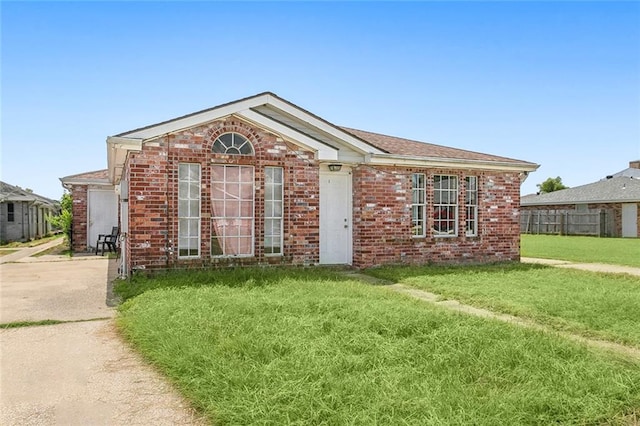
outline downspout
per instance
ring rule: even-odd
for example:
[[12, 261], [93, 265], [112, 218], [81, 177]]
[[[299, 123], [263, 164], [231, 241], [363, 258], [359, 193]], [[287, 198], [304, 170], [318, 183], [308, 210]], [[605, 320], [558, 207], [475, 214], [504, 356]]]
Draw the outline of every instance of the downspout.
[[31, 230], [35, 224], [31, 222], [35, 222], [32, 213], [32, 209], [35, 205], [35, 201], [31, 201], [29, 202], [24, 202], [23, 205], [23, 209], [26, 204], [26, 213], [27, 237], [27, 241], [31, 240], [31, 239], [36, 237], [36, 233], [35, 232], [32, 238]]
[[[22, 239], [26, 239], [28, 242], [29, 238], [29, 222], [28, 224], [29, 218], [28, 205], [26, 202], [22, 201], [21, 203], [20, 201], [20, 211], [22, 223]], [[27, 206], [26, 210], [26, 214], [25, 211], [25, 205]], [[26, 225], [25, 222], [25, 215], [26, 217]], [[25, 226], [26, 228], [26, 233], [25, 230]], [[14, 216], [15, 218], [15, 214], [14, 212]]]
[[[172, 163], [170, 159], [170, 153], [171, 135], [167, 133], [166, 137], [167, 145], [166, 149], [167, 157], [167, 168], [165, 172], [166, 179], [165, 184], [165, 193], [167, 194], [166, 207], [166, 223], [165, 246], [165, 269], [169, 269], [170, 258], [173, 254], [173, 243], [174, 237], [173, 232], [173, 228], [171, 220], [171, 202], [173, 198], [169, 190], [170, 186], [170, 174], [173, 170]], [[170, 231], [173, 235], [169, 235]]]
[[121, 231], [119, 235], [121, 251], [121, 256], [120, 275], [121, 279], [125, 279], [129, 276], [128, 263], [128, 258], [129, 254], [127, 249], [129, 228], [129, 179], [124, 180], [126, 194], [122, 189], [123, 181], [121, 178], [120, 183], [121, 188], [120, 193], [120, 197], [119, 210]]

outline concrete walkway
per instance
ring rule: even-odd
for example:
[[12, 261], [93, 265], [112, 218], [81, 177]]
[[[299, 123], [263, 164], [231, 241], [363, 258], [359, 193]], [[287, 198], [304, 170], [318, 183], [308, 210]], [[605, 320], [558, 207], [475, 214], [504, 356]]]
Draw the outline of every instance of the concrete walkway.
[[[559, 335], [567, 339], [582, 343], [588, 346], [609, 351], [636, 360], [640, 360], [640, 349], [608, 341], [590, 338], [568, 332], [560, 331], [536, 322], [511, 315], [499, 313], [465, 304], [453, 299], [444, 299], [438, 294], [382, 279], [356, 272], [350, 271], [344, 275], [375, 285], [382, 285], [396, 292], [401, 293], [446, 309], [484, 318], [493, 319], [517, 325], [523, 327]], [[638, 268], [621, 267], [619, 271], [615, 265], [599, 265], [607, 268], [598, 269], [597, 272], [623, 273], [638, 272], [633, 270]], [[528, 259], [530, 263], [541, 263], [555, 266], [574, 267], [563, 261], [552, 261], [537, 259]], [[569, 264], [578, 266], [577, 269], [586, 269], [581, 267], [584, 264]]]
[[559, 335], [567, 339], [583, 343], [589, 346], [610, 351], [640, 361], [640, 350], [635, 348], [608, 341], [588, 338], [572, 333], [556, 330], [541, 324], [511, 315], [498, 313], [485, 309], [463, 304], [456, 300], [441, 300], [441, 296], [430, 292], [398, 284], [393, 284], [388, 287], [397, 292], [405, 294], [424, 301], [443, 307], [447, 309], [485, 318], [493, 319], [518, 325], [523, 327]]
[[581, 263], [562, 260], [531, 258], [521, 257], [521, 262], [547, 265], [556, 267], [577, 269], [595, 272], [616, 273], [621, 273], [640, 276], [640, 268], [618, 265], [594, 263]]
[[0, 329], [0, 425], [199, 425], [207, 423], [194, 413], [171, 385], [124, 342], [114, 326], [115, 310], [106, 306], [108, 276], [112, 260], [99, 256], [74, 257], [52, 256], [30, 258], [31, 249], [18, 255], [13, 253], [11, 262], [4, 261], [0, 266], [0, 323], [24, 321], [56, 320], [75, 321], [61, 324]]
[[49, 249], [50, 248], [55, 247], [63, 243], [64, 238], [58, 238], [47, 243], [27, 248], [16, 249], [16, 251], [6, 255], [0, 257], [0, 264], [14, 262], [19, 261], [23, 259], [28, 259], [32, 256], [36, 254]]

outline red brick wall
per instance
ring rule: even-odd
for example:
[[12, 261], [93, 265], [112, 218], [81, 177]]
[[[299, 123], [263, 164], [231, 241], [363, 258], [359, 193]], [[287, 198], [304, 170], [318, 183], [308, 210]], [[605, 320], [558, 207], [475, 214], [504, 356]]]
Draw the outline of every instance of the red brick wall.
[[[129, 255], [129, 268], [135, 269], [278, 263], [302, 265], [319, 263], [319, 165], [313, 154], [281, 140], [276, 135], [248, 124], [234, 116], [203, 126], [186, 130], [146, 144], [141, 152], [130, 153], [124, 174], [129, 182], [129, 233], [126, 243]], [[390, 263], [471, 262], [519, 260], [519, 198], [520, 182], [517, 173], [503, 173], [483, 171], [378, 167], [374, 168], [362, 165], [353, 168], [353, 264], [359, 268]], [[210, 245], [211, 231], [211, 164], [232, 164], [251, 165], [255, 167], [255, 197], [254, 256], [243, 258], [212, 258]], [[426, 238], [411, 238], [411, 176], [413, 172], [425, 173], [427, 177], [427, 217], [432, 217], [433, 191], [433, 174], [453, 174], [459, 176], [459, 237], [434, 237], [429, 231]], [[178, 164], [183, 162], [201, 164], [201, 242], [199, 259], [177, 259], [178, 225], [177, 175]], [[265, 256], [263, 250], [264, 166], [278, 166], [284, 168], [284, 255], [277, 257]], [[466, 176], [477, 176], [479, 185], [478, 237], [465, 237], [464, 185]], [[213, 154], [210, 147], [219, 134], [236, 132], [244, 136], [253, 144], [255, 155], [245, 156]]]
[[[354, 266], [367, 267], [385, 264], [414, 263], [431, 263], [490, 262], [496, 261], [519, 260], [519, 199], [520, 181], [517, 173], [501, 173], [485, 171], [378, 167], [360, 166], [354, 169]], [[457, 175], [459, 184], [458, 213], [458, 237], [435, 237], [431, 231], [433, 224], [433, 175]], [[411, 233], [411, 173], [425, 173], [427, 180], [427, 235], [423, 238], [412, 238]], [[478, 235], [473, 237], [465, 236], [466, 211], [464, 207], [465, 176], [478, 176]]]
[[[251, 126], [236, 118], [228, 118], [159, 139], [155, 144], [146, 144], [141, 152], [131, 153], [124, 173], [129, 181], [129, 233], [127, 241], [130, 269], [181, 267], [201, 267], [213, 264], [285, 263], [290, 264], [316, 264], [319, 258], [319, 189], [318, 164], [313, 154], [283, 141], [273, 134]], [[211, 207], [210, 164], [227, 164], [250, 165], [255, 167], [255, 195], [254, 258], [212, 258], [210, 245], [211, 233]], [[201, 165], [201, 242], [199, 259], [178, 259], [177, 252], [178, 226], [176, 218], [178, 210], [177, 185], [179, 163], [197, 163]], [[264, 166], [284, 167], [284, 255], [279, 257], [265, 256], [262, 245], [264, 234], [263, 220], [264, 202]], [[212, 154], [211, 147], [217, 137], [226, 132], [235, 132], [244, 136], [252, 143], [255, 153], [251, 156]]]
[[72, 207], [72, 213], [73, 217], [72, 224], [72, 246], [71, 248], [73, 252], [82, 252], [87, 251], [87, 240], [88, 220], [87, 215], [88, 185], [74, 185], [70, 191], [73, 202]]
[[[612, 209], [614, 217], [614, 236], [619, 237], [622, 235], [622, 203], [593, 203], [588, 205], [588, 209], [596, 209], [600, 210], [605, 209]], [[575, 204], [571, 207], [575, 208]]]

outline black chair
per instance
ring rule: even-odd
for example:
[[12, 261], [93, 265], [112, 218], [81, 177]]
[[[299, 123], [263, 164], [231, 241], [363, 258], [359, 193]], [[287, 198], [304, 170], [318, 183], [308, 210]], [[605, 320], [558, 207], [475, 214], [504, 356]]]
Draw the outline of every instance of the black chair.
[[105, 247], [111, 252], [116, 252], [119, 232], [119, 227], [116, 226], [112, 228], [111, 234], [99, 234], [98, 239], [96, 245], [95, 253], [97, 256], [99, 248], [101, 250], [101, 255], [104, 255]]

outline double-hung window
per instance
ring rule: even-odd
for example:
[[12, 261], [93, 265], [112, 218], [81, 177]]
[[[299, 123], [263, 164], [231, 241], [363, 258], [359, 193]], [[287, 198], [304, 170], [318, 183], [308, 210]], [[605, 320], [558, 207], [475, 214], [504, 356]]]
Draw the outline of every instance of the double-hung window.
[[211, 255], [215, 257], [232, 256], [253, 256], [254, 238], [254, 166], [230, 165], [213, 165], [211, 169], [211, 192], [212, 208], [211, 231]]
[[412, 221], [412, 237], [424, 237], [426, 228], [425, 224], [426, 194], [425, 174], [419, 173], [414, 173], [412, 176], [412, 203], [411, 207]]
[[14, 222], [15, 220], [15, 204], [10, 202], [11, 203], [7, 203], [7, 221], [10, 222]]
[[434, 222], [433, 226], [434, 230], [434, 236], [457, 236], [458, 200], [458, 185], [456, 176], [440, 175], [434, 175]]
[[282, 255], [283, 235], [283, 167], [265, 167], [265, 172], [264, 229], [264, 251], [265, 255]]
[[200, 254], [200, 190], [201, 182], [200, 164], [180, 163], [178, 170], [178, 257], [198, 257]]
[[478, 178], [474, 176], [468, 176], [466, 179], [465, 199], [466, 221], [466, 236], [476, 236], [478, 232]]

